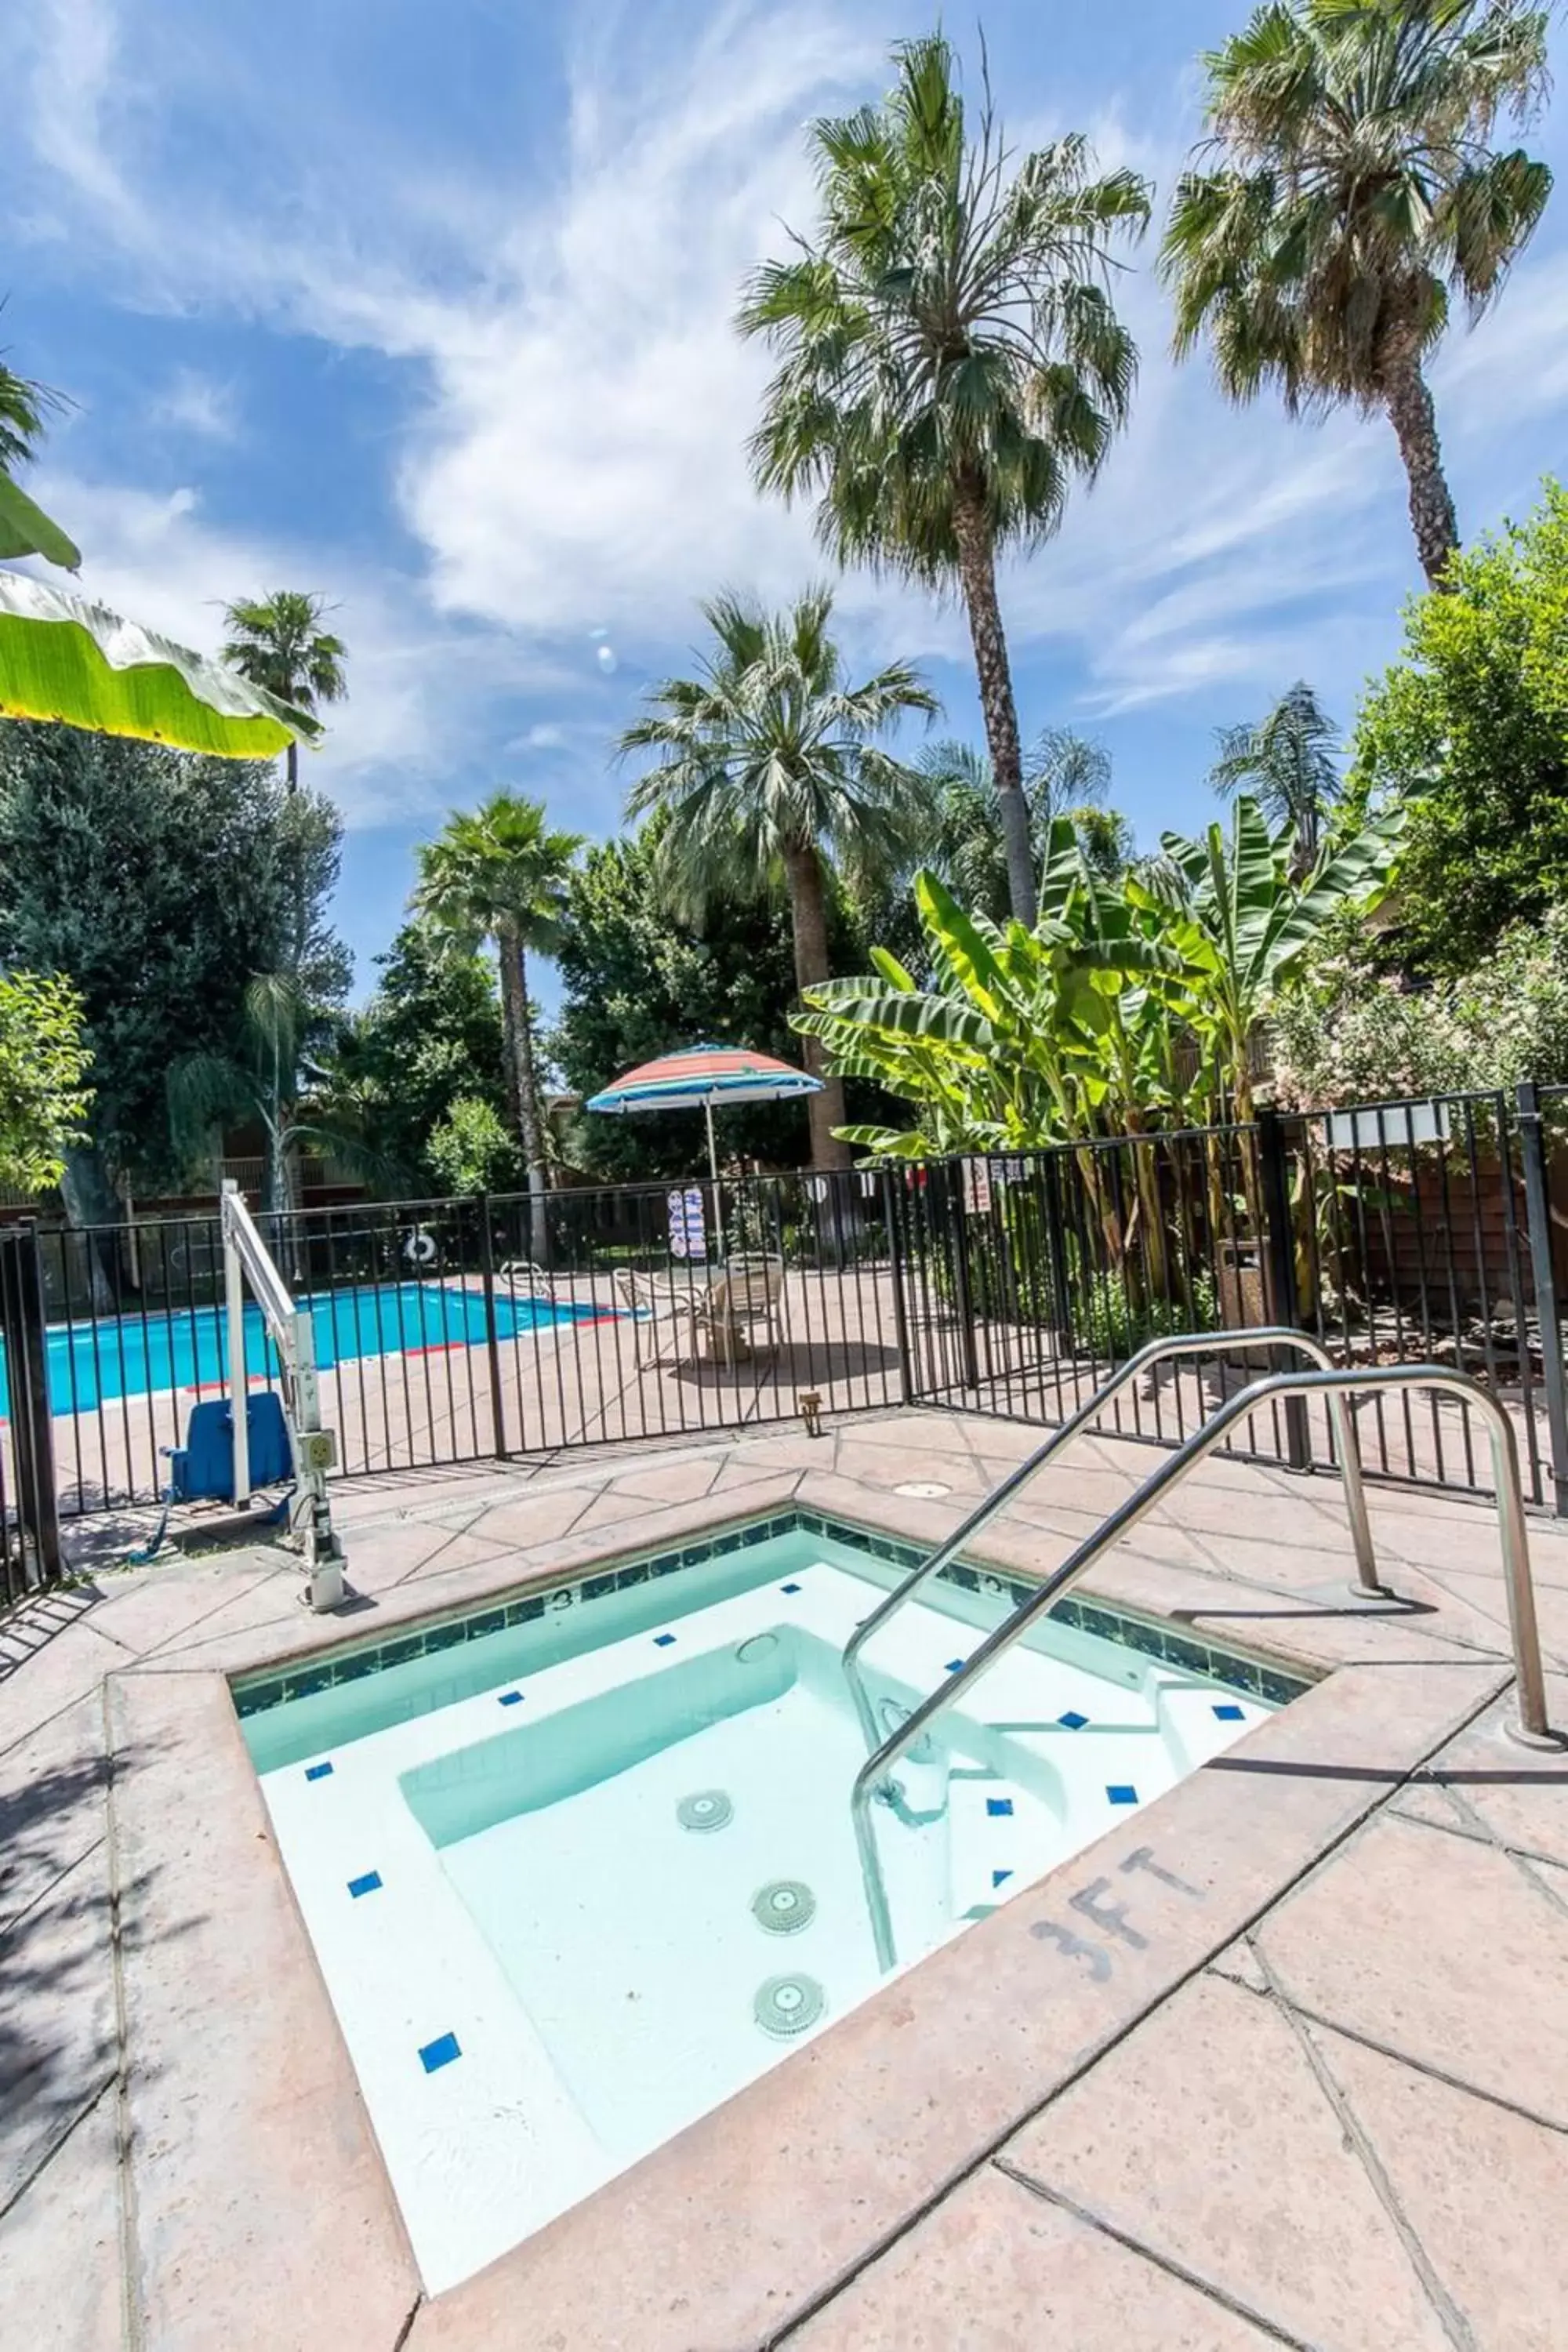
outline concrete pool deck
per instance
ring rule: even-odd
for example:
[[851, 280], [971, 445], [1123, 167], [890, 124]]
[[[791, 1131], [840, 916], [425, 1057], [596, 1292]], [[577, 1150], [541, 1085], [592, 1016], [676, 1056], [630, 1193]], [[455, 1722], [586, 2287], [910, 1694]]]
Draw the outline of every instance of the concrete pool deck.
[[[921, 1539], [941, 1537], [1040, 1433], [980, 1417], [898, 1412], [841, 1423], [818, 1443], [786, 1430], [533, 1472], [485, 1467], [352, 1485], [337, 1497], [361, 1606], [337, 1621], [302, 1616], [293, 1566], [257, 1549], [103, 1577], [0, 1620], [0, 2338], [44, 2347], [408, 2352], [731, 2352], [784, 2344], [805, 2352], [998, 2352], [1060, 2336], [1079, 2347], [1454, 2347], [1523, 2352], [1562, 2344], [1568, 2261], [1568, 1751], [1529, 1752], [1502, 1733], [1510, 1662], [1495, 1523], [1484, 1504], [1380, 1490], [1371, 1505], [1394, 1607], [1366, 1610], [1346, 1595], [1351, 1551], [1335, 1485], [1215, 1456], [1095, 1572], [1085, 1589], [1323, 1677], [1269, 1723], [846, 2018], [776, 2070], [461, 2287], [425, 2297], [228, 1701], [226, 1675], [371, 1633], [793, 1501]], [[1155, 1464], [1146, 1448], [1082, 1438], [976, 1549], [1015, 1572], [1042, 1571]], [[1568, 1536], [1537, 1520], [1531, 1534], [1554, 1723], [1568, 1724]]]

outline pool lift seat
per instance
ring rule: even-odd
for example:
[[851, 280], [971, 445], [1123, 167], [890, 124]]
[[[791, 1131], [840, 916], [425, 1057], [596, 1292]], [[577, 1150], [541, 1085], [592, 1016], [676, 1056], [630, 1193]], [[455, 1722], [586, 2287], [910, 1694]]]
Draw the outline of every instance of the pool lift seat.
[[300, 1547], [306, 1577], [300, 1598], [315, 1612], [340, 1608], [348, 1598], [342, 1543], [332, 1525], [328, 1475], [338, 1461], [335, 1433], [321, 1423], [313, 1323], [309, 1310], [299, 1307], [254, 1222], [235, 1180], [225, 1180], [220, 1203], [226, 1283], [229, 1405], [233, 1454], [233, 1498], [237, 1507], [248, 1504], [253, 1486], [244, 1323], [245, 1289], [247, 1281], [279, 1358], [282, 1407], [296, 1479], [289, 1533]]

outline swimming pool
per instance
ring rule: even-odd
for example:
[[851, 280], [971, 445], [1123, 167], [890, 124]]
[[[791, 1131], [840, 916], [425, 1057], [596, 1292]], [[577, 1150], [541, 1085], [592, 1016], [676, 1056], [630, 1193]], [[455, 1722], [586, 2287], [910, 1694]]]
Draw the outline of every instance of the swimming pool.
[[[47, 1370], [51, 1408], [56, 1414], [91, 1409], [103, 1402], [174, 1388], [221, 1387], [227, 1373], [227, 1315], [221, 1307], [205, 1306], [182, 1312], [50, 1324], [47, 1338]], [[456, 1285], [406, 1282], [353, 1287], [300, 1299], [311, 1312], [319, 1369], [360, 1357], [482, 1342], [486, 1336], [483, 1293]], [[498, 1296], [494, 1306], [500, 1338], [565, 1322], [597, 1319], [611, 1312], [607, 1308]], [[245, 1318], [247, 1363], [253, 1376], [278, 1370], [258, 1305], [247, 1301]], [[10, 1410], [4, 1347], [0, 1344], [0, 1413]]]
[[[299, 1667], [236, 1685], [236, 1703], [284, 1860], [338, 2015], [427, 2288], [454, 2285], [803, 2045], [881, 1984], [847, 1801], [864, 1750], [841, 1666], [844, 1641], [916, 1555], [858, 1530], [794, 1513]], [[873, 1809], [901, 1962], [918, 1960], [1232, 1743], [1301, 1687], [1259, 1664], [1071, 1598], [1002, 1661], [899, 1767], [900, 1803]], [[867, 1654], [866, 1685], [889, 1726], [961, 1661], [1026, 1588], [958, 1566], [890, 1622]]]

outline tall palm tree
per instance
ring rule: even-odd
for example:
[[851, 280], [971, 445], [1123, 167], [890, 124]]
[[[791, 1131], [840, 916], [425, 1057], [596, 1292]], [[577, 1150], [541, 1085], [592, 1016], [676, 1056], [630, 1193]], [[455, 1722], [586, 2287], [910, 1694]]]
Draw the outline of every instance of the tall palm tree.
[[[471, 948], [487, 940], [497, 949], [510, 1099], [536, 1202], [547, 1187], [547, 1165], [528, 991], [527, 957], [553, 953], [566, 902], [566, 880], [584, 837], [547, 828], [544, 805], [501, 791], [473, 812], [453, 812], [438, 838], [420, 847], [414, 907]], [[542, 1218], [535, 1205], [534, 1255], [542, 1255]]]
[[1210, 782], [1222, 798], [1250, 793], [1274, 827], [1289, 823], [1293, 832], [1292, 872], [1300, 876], [1315, 864], [1342, 783], [1336, 756], [1341, 732], [1304, 680], [1296, 682], [1259, 723], [1231, 726], [1216, 731], [1218, 756], [1210, 772]]
[[1040, 542], [1059, 526], [1073, 480], [1096, 475], [1128, 410], [1137, 356], [1107, 289], [1115, 238], [1147, 225], [1151, 189], [1131, 171], [1098, 177], [1088, 142], [1069, 135], [1014, 163], [985, 99], [971, 140], [952, 46], [936, 35], [895, 48], [896, 85], [882, 105], [815, 124], [811, 136], [822, 196], [819, 227], [789, 261], [766, 263], [748, 283], [738, 320], [743, 333], [763, 336], [784, 355], [751, 447], [759, 485], [789, 497], [815, 494], [820, 537], [841, 561], [868, 561], [940, 585], [957, 584], [966, 606], [1006, 848], [1012, 911], [1032, 925], [1037, 900], [1017, 719], [995, 576], [999, 551]]
[[1208, 330], [1222, 388], [1238, 403], [1276, 383], [1291, 412], [1347, 403], [1387, 413], [1400, 445], [1418, 555], [1429, 584], [1440, 587], [1459, 539], [1423, 362], [1442, 336], [1454, 296], [1476, 317], [1491, 302], [1541, 215], [1552, 182], [1549, 169], [1517, 149], [1496, 152], [1489, 142], [1500, 114], [1528, 120], [1545, 91], [1547, 12], [1510, 0], [1268, 0], [1241, 32], [1207, 55], [1211, 169], [1188, 171], [1178, 184], [1162, 250], [1162, 270], [1175, 289], [1179, 354]]
[[[225, 624], [230, 634], [222, 649], [224, 659], [247, 679], [293, 709], [314, 717], [322, 706], [337, 703], [347, 697], [344, 641], [320, 626], [327, 607], [324, 596], [298, 591], [278, 591], [266, 599], [240, 601], [225, 607]], [[291, 739], [287, 748], [287, 783], [291, 793], [298, 786], [298, 746]]]
[[[770, 614], [735, 595], [724, 594], [701, 607], [715, 641], [696, 678], [668, 678], [648, 691], [648, 714], [625, 731], [621, 750], [655, 750], [661, 758], [630, 790], [627, 814], [668, 811], [661, 852], [675, 903], [695, 914], [715, 887], [745, 877], [760, 890], [782, 884], [790, 906], [797, 986], [801, 992], [830, 977], [825, 859], [869, 877], [904, 856], [919, 804], [919, 780], [876, 740], [907, 713], [933, 717], [941, 705], [910, 667], [895, 663], [858, 685], [848, 685], [830, 632], [831, 592], [809, 591], [788, 613]], [[850, 1152], [832, 1133], [847, 1118], [841, 1081], [830, 1078], [808, 1104], [814, 1165], [847, 1167]], [[806, 1066], [819, 1075], [820, 1052], [810, 1041]]]
[[[917, 764], [927, 799], [928, 823], [917, 847], [918, 861], [933, 868], [965, 909], [1001, 922], [1009, 913], [1009, 880], [999, 814], [999, 797], [990, 760], [972, 746], [947, 739], [928, 746]], [[1023, 757], [1023, 792], [1030, 825], [1031, 871], [1037, 877], [1046, 858], [1055, 818], [1068, 817], [1081, 839], [1093, 833], [1097, 862], [1103, 864], [1125, 823], [1104, 805], [1111, 777], [1111, 759], [1102, 744], [1066, 729], [1047, 729], [1037, 738]]]

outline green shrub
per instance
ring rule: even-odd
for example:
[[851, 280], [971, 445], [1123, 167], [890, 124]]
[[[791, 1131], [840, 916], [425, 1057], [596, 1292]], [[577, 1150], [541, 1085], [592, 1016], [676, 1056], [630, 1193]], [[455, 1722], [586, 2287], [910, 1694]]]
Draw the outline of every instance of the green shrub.
[[1217, 1321], [1215, 1294], [1211, 1277], [1205, 1272], [1194, 1273], [1190, 1278], [1190, 1298], [1159, 1297], [1141, 1300], [1120, 1273], [1105, 1272], [1093, 1276], [1086, 1287], [1074, 1291], [1074, 1336], [1079, 1352], [1119, 1360], [1129, 1356], [1152, 1339], [1173, 1336], [1189, 1330], [1215, 1328]]

